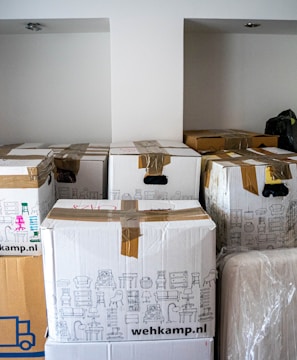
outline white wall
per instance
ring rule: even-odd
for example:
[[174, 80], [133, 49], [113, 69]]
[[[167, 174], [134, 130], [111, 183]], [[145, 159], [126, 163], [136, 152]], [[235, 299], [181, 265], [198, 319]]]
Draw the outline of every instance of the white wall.
[[[182, 140], [183, 94], [183, 21], [175, 19], [166, 19], [166, 28], [162, 17], [156, 16], [152, 22], [151, 18], [142, 17], [138, 19], [118, 19], [111, 22], [111, 42], [112, 54], [111, 58], [112, 78], [112, 133], [113, 141], [155, 139], [169, 139]], [[128, 25], [133, 21], [133, 29]]]
[[0, 35], [0, 120], [1, 124], [0, 143], [14, 142], [37, 142], [54, 143], [111, 141], [111, 111], [110, 88], [110, 41], [108, 33], [68, 34], [36, 34], [24, 35]]
[[[183, 116], [183, 18], [268, 19], [297, 19], [297, 0], [227, 0], [223, 2], [219, 0], [208, 1], [204, 0], [150, 0], [127, 0], [124, 4], [119, 0], [46, 0], [42, 1], [34, 0], [27, 0], [25, 5], [22, 0], [0, 0], [0, 19], [52, 19], [99, 18], [104, 17], [110, 19], [111, 87], [111, 124], [112, 132], [111, 136], [113, 141], [132, 139], [156, 138], [165, 137], [172, 139], [182, 139]], [[79, 127], [78, 116], [73, 122], [73, 141], [82, 136], [79, 131], [86, 130]], [[14, 135], [9, 137], [23, 138], [19, 131], [19, 123], [14, 122], [9, 127], [9, 131], [13, 131]], [[34, 117], [30, 125], [33, 132], [39, 123], [36, 119], [46, 112], [42, 108], [42, 114], [27, 117]], [[4, 112], [5, 117], [13, 117], [13, 109]], [[69, 127], [64, 123], [59, 123], [63, 131]], [[96, 71], [100, 71], [95, 63], [91, 68]], [[224, 100], [227, 108], [231, 100]], [[28, 97], [24, 96], [21, 101], [27, 102]], [[88, 94], [84, 94], [84, 101], [87, 101]], [[92, 132], [85, 135], [94, 136]], [[78, 93], [72, 98], [77, 99]], [[6, 92], [1, 88], [1, 93]], [[0, 122], [4, 117], [1, 115]]]
[[191, 33], [185, 35], [185, 64], [184, 129], [235, 128], [264, 132], [266, 120], [289, 108], [297, 112], [297, 93], [296, 89], [297, 79], [296, 63], [297, 51], [297, 35], [263, 35], [233, 34], [199, 34]]

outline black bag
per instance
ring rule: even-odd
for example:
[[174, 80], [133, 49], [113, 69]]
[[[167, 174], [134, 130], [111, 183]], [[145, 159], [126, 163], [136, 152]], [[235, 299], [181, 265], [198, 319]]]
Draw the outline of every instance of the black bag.
[[297, 152], [297, 119], [295, 113], [290, 109], [289, 109], [282, 112], [277, 116], [268, 120], [266, 123], [265, 134], [275, 135], [279, 135], [278, 146], [280, 148], [288, 150], [293, 152]]

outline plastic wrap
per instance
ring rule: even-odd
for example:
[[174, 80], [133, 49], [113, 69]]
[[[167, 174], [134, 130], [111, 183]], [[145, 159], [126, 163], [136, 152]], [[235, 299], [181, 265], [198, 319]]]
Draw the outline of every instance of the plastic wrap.
[[219, 261], [218, 302], [218, 327], [219, 359], [225, 360], [229, 359], [248, 360], [288, 360], [297, 359], [297, 295], [296, 291], [297, 279], [297, 249], [274, 249], [276, 250], [254, 251], [244, 252], [225, 256]]

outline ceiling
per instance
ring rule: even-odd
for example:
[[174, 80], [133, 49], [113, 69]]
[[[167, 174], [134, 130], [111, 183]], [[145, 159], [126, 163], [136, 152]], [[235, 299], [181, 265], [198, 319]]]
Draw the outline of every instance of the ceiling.
[[[62, 33], [78, 33], [109, 32], [109, 20], [105, 18], [95, 19], [36, 19], [14, 20], [0, 20], [0, 34], [39, 34]], [[34, 31], [26, 29], [26, 24], [31, 23], [39, 23], [42, 27], [42, 31]]]
[[[185, 19], [184, 24], [184, 29], [186, 33], [190, 32], [199, 33], [235, 33], [258, 34], [292, 34], [297, 35], [297, 20], [287, 20], [235, 19]], [[62, 33], [82, 33], [105, 32], [110, 32], [109, 18], [89, 18], [87, 19], [38, 19], [4, 20], [0, 20], [0, 34], [39, 34]], [[31, 22], [41, 24], [43, 31], [34, 31], [26, 29], [26, 25]], [[249, 22], [262, 25], [258, 27], [245, 27], [244, 25]]]
[[[206, 33], [234, 33], [257, 34], [293, 34], [297, 35], [297, 20], [271, 20], [251, 19], [253, 20], [245, 19], [185, 19], [184, 24], [185, 32]], [[244, 25], [248, 23], [259, 24], [262, 26], [254, 27], [245, 27]]]

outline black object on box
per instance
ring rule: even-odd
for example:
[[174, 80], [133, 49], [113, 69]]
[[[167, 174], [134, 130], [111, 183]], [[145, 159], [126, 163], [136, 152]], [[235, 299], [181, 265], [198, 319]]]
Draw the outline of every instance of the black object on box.
[[295, 113], [290, 109], [289, 109], [282, 112], [277, 116], [268, 120], [266, 123], [265, 134], [275, 135], [279, 135], [278, 147], [284, 149], [295, 152], [297, 152], [297, 119]]

